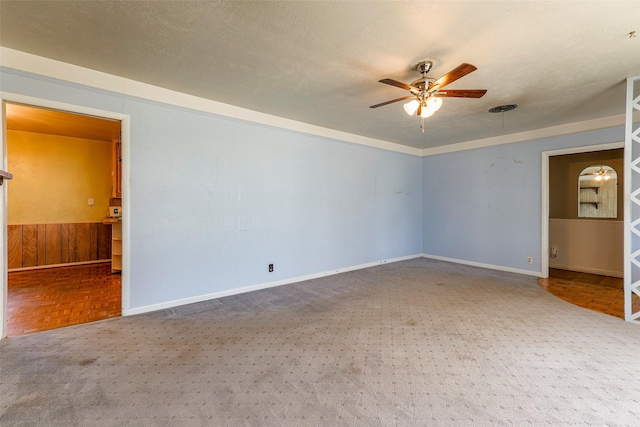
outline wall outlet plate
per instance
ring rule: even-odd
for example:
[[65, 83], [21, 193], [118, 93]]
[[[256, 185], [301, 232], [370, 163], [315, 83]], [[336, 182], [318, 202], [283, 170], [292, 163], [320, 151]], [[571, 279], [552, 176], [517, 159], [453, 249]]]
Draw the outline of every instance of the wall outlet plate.
[[527, 262], [528, 264], [532, 264], [533, 262], [533, 261], [532, 257], [527, 257]]
[[268, 266], [268, 270], [269, 272], [273, 272], [274, 270], [274, 264], [269, 264]]

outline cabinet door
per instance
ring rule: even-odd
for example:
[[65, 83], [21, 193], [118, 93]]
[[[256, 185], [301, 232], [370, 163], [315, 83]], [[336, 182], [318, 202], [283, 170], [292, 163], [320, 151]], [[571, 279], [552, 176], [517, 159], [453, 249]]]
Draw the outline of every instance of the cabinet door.
[[113, 139], [112, 142], [112, 198], [118, 198], [122, 197], [122, 160], [121, 139]]

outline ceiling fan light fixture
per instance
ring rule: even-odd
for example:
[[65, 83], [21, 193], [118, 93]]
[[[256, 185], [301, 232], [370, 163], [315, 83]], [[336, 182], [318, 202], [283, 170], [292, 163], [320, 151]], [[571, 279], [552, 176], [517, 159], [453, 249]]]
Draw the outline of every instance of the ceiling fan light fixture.
[[405, 104], [404, 105], [404, 109], [407, 114], [411, 116], [415, 114], [420, 104], [419, 101], [415, 99]]
[[433, 111], [434, 112], [438, 111], [441, 107], [443, 103], [443, 102], [442, 98], [432, 96], [428, 98], [427, 103], [427, 107], [428, 109]]
[[435, 112], [436, 111], [427, 107], [423, 107], [423, 108], [420, 115], [421, 118], [427, 118], [432, 116]]
[[595, 179], [598, 181], [602, 180], [603, 178], [606, 182], [606, 180], [610, 179], [610, 175], [609, 175], [607, 170], [605, 170], [603, 166], [600, 166], [600, 170], [597, 171], [597, 175]]

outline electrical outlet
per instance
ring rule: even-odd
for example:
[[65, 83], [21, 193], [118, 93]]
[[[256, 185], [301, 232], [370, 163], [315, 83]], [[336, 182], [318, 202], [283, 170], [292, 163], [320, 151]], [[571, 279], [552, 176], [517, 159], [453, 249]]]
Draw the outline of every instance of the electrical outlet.
[[268, 266], [268, 270], [269, 272], [273, 272], [274, 270], [274, 264], [269, 264]]
[[90, 206], [94, 206], [95, 202], [94, 198], [89, 198], [88, 201], [88, 205]]
[[527, 262], [528, 264], [532, 264], [533, 262], [533, 258], [531, 257], [527, 257]]

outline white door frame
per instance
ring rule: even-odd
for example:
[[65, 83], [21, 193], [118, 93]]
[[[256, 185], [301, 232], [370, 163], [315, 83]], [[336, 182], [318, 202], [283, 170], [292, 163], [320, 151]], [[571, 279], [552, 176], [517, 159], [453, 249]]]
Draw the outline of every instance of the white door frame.
[[[545, 151], [542, 152], [542, 204], [541, 215], [542, 219], [541, 224], [541, 278], [549, 278], [549, 182], [549, 158], [552, 156], [583, 153], [606, 150], [616, 149], [625, 147], [625, 141], [619, 142], [577, 147]], [[625, 188], [624, 206], [624, 212], [627, 213], [627, 205], [628, 201], [626, 195], [629, 189]], [[624, 215], [624, 223], [628, 221], [627, 215]], [[626, 243], [627, 237], [625, 232], [624, 238]]]
[[[122, 315], [127, 316], [130, 306], [130, 214], [130, 119], [129, 115], [77, 105], [64, 103], [7, 92], [0, 92], [0, 104], [2, 108], [2, 122], [0, 128], [0, 137], [2, 153], [1, 161], [6, 171], [7, 156], [5, 102], [17, 103], [87, 115], [108, 119], [113, 119], [121, 121], [122, 164], [122, 224], [123, 228], [122, 281]], [[10, 185], [10, 181], [6, 181], [0, 189], [2, 200], [0, 204], [0, 215], [2, 222], [0, 229], [0, 271], [2, 286], [0, 294], [0, 339], [6, 337], [7, 291], [7, 261], [7, 185]]]

